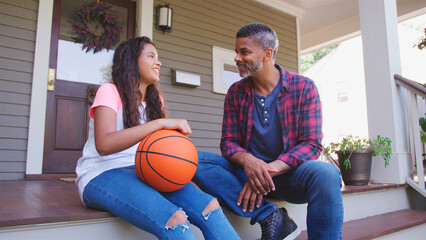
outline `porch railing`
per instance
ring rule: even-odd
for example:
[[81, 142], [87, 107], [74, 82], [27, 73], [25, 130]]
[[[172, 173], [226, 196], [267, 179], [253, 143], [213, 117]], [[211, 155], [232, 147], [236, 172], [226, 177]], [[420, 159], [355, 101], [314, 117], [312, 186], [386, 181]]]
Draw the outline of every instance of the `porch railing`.
[[425, 197], [426, 197], [424, 174], [424, 158], [425, 150], [423, 142], [422, 144], [420, 134], [421, 130], [419, 120], [422, 117], [426, 117], [425, 112], [426, 106], [425, 102], [426, 94], [426, 87], [420, 84], [396, 74], [394, 76], [395, 82], [401, 89], [404, 105], [405, 103], [405, 117], [407, 124], [407, 129], [410, 151], [414, 167], [412, 176], [406, 178], [406, 182]]
[[339, 169], [339, 166], [337, 161], [331, 157], [326, 154], [325, 154], [324, 150], [323, 150], [320, 155], [318, 159], [320, 161], [329, 163], [333, 165], [337, 168]]

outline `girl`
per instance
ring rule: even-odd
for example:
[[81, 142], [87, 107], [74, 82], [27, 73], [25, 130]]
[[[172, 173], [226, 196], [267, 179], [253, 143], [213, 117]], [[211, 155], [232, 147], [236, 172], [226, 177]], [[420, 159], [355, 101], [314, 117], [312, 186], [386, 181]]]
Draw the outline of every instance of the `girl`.
[[83, 202], [86, 206], [107, 211], [142, 229], [155, 235], [160, 239], [194, 239], [188, 220], [201, 229], [205, 239], [240, 239], [224, 215], [217, 200], [190, 184], [174, 192], [166, 193], [161, 193], [143, 183], [137, 176], [134, 164], [134, 158], [138, 144], [145, 136], [159, 129], [176, 129], [185, 134], [191, 134], [191, 129], [185, 119], [166, 119], [162, 100], [155, 84], [159, 81], [159, 75], [161, 63], [158, 59], [158, 55], [155, 44], [148, 37], [139, 37], [122, 42], [117, 48], [113, 58], [112, 79], [114, 83], [106, 83], [99, 88], [93, 104], [90, 109], [89, 136], [83, 151], [83, 155], [79, 160], [76, 168], [78, 189]]

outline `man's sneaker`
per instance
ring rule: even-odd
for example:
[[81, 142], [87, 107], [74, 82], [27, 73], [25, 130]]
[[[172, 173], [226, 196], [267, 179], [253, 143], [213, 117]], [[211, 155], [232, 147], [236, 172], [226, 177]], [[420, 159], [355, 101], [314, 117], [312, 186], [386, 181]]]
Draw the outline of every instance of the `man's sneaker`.
[[296, 223], [289, 217], [287, 212], [285, 208], [279, 208], [273, 212], [262, 221], [260, 222], [262, 234], [261, 239], [264, 240], [292, 240], [296, 238], [300, 233], [300, 229], [298, 229]]

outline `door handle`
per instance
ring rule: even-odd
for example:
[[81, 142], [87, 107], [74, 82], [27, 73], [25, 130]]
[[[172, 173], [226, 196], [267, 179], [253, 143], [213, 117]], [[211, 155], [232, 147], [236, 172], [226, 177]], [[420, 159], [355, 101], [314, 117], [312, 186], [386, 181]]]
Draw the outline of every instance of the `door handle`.
[[47, 90], [50, 91], [55, 91], [55, 85], [56, 73], [56, 69], [52, 68], [49, 68], [48, 71], [48, 75]]

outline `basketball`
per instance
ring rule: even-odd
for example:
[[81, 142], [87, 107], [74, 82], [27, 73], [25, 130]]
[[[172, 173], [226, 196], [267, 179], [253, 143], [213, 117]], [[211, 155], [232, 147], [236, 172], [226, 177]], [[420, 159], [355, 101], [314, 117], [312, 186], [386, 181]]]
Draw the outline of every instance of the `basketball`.
[[138, 146], [135, 158], [135, 165], [138, 176], [143, 182], [161, 192], [170, 192], [175, 191], [185, 186], [193, 177], [196, 171], [198, 163], [198, 157], [196, 149], [189, 137], [175, 130], [158, 130], [145, 137]]

